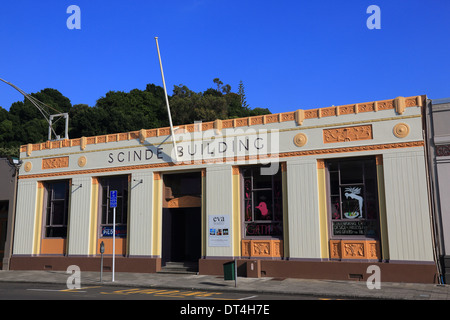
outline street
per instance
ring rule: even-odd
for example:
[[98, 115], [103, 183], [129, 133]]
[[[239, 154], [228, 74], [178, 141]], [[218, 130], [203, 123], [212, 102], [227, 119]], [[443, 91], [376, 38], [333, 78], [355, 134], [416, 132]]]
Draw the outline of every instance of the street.
[[5, 282], [0, 284], [0, 300], [105, 300], [191, 300], [199, 301], [203, 300], [214, 301], [233, 300], [237, 301], [274, 300], [329, 300], [325, 297], [319, 297], [298, 295], [260, 294], [212, 291], [164, 289], [156, 288], [142, 288], [124, 287], [109, 285], [93, 285], [83, 286], [79, 289], [68, 289], [64, 284], [38, 283], [17, 283]]

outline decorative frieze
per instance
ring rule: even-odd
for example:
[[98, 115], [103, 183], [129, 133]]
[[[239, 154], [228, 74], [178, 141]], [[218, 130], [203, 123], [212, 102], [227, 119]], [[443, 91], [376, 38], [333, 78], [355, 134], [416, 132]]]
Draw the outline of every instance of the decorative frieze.
[[69, 166], [69, 157], [67, 156], [65, 157], [61, 157], [47, 158], [42, 160], [42, 169], [49, 169], [64, 168]]
[[373, 139], [372, 130], [372, 125], [362, 125], [360, 126], [346, 127], [327, 129], [323, 129], [323, 139], [324, 143], [332, 143], [353, 141], [364, 140], [368, 140]]

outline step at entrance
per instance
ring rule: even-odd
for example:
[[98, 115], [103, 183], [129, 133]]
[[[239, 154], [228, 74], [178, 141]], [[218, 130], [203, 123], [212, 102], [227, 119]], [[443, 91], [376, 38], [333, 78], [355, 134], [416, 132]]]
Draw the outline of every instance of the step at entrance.
[[165, 266], [162, 267], [160, 271], [157, 272], [159, 273], [180, 274], [197, 274], [198, 272], [198, 263], [192, 262], [167, 262]]

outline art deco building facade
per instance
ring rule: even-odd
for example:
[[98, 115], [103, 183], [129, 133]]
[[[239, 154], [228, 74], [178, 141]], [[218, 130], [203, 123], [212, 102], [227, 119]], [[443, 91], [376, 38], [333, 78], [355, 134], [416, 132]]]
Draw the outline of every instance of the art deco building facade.
[[110, 191], [117, 190], [116, 227], [116, 270], [130, 272], [160, 272], [171, 262], [192, 262], [200, 274], [223, 274], [223, 264], [236, 258], [239, 275], [333, 279], [367, 279], [369, 265], [380, 266], [382, 281], [436, 282], [437, 269], [435, 260], [427, 176], [422, 110], [427, 102], [424, 95], [251, 117], [178, 126], [173, 144], [170, 128], [163, 128], [33, 144], [22, 146], [15, 233], [11, 269], [42, 269], [65, 270], [70, 265], [78, 265], [81, 270], [100, 270], [100, 242], [105, 244], [107, 259], [112, 255], [112, 210], [110, 206]]

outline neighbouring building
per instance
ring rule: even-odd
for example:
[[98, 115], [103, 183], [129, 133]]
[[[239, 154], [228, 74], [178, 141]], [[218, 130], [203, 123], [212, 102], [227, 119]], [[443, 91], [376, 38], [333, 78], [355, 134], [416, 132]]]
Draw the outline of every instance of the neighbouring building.
[[450, 201], [448, 194], [450, 186], [450, 98], [444, 99], [429, 99], [427, 105], [425, 112], [426, 116], [426, 126], [430, 183], [430, 191], [432, 210], [435, 218], [433, 228], [435, 233], [437, 254], [439, 261], [440, 272], [446, 284], [450, 282]]
[[14, 159], [10, 157], [0, 157], [0, 265], [3, 270], [8, 270], [10, 258], [12, 253], [12, 244], [14, 225], [14, 220], [17, 184], [18, 170], [20, 166], [20, 162], [18, 159]]
[[[224, 263], [237, 260], [239, 276], [291, 277], [325, 279], [368, 279], [368, 266], [380, 266], [382, 281], [438, 282], [439, 271], [436, 262], [427, 176], [423, 110], [428, 100], [425, 95], [385, 100], [243, 118], [182, 125], [176, 128], [174, 142], [169, 128], [162, 128], [22, 145], [20, 157], [23, 162], [18, 181], [18, 197], [13, 251], [10, 269], [65, 270], [70, 265], [78, 265], [81, 270], [100, 270], [100, 243], [105, 245], [105, 269], [111, 266], [113, 223], [115, 210], [116, 272], [159, 272], [165, 270], [170, 262], [191, 262], [200, 274], [222, 275]], [[117, 198], [110, 202], [111, 191], [117, 191]]]

